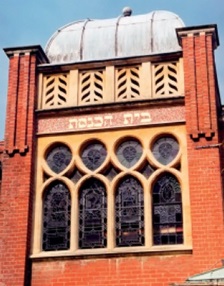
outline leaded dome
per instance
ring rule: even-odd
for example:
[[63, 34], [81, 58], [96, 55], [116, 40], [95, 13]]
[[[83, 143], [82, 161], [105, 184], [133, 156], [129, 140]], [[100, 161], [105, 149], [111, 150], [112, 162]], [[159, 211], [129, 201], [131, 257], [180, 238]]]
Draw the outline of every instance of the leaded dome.
[[143, 15], [131, 16], [129, 12], [117, 18], [101, 20], [92, 20], [88, 19], [74, 22], [67, 25], [57, 30], [49, 40], [46, 46], [46, 53], [51, 63], [67, 63], [85, 61], [105, 60], [108, 59], [148, 55], [175, 52], [182, 50], [178, 43], [176, 33], [176, 28], [184, 27], [183, 21], [174, 13], [166, 11], [155, 11]]

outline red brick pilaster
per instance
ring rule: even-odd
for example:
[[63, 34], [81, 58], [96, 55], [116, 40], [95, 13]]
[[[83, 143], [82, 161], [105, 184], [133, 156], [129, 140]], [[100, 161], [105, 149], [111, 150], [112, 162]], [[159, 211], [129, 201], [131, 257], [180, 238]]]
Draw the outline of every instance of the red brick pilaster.
[[185, 90], [185, 100], [186, 122], [188, 146], [189, 186], [190, 188], [193, 248], [194, 255], [200, 259], [201, 269], [204, 270], [206, 266], [206, 259], [216, 259], [217, 262], [224, 254], [223, 239], [224, 241], [223, 212], [223, 201], [221, 172], [220, 143], [219, 139], [218, 120], [220, 108], [220, 100], [218, 92], [214, 56], [214, 50], [218, 44], [218, 37], [217, 30], [215, 25], [178, 29], [177, 31], [183, 51]]
[[213, 52], [219, 43], [218, 38], [217, 29], [215, 25], [210, 25], [208, 26], [203, 26], [194, 28], [185, 28], [177, 29], [180, 44], [182, 45], [183, 50], [185, 85], [186, 118], [188, 134], [194, 139], [198, 139], [202, 137], [210, 139], [215, 136], [218, 141], [217, 133], [218, 131], [217, 116], [217, 105], [219, 105], [219, 98], [216, 93], [216, 80], [215, 67], [214, 54]]
[[35, 72], [37, 63], [41, 61], [47, 62], [47, 59], [38, 45], [33, 47], [7, 49], [4, 50], [10, 59], [9, 68], [9, 81], [8, 92], [7, 115], [6, 121], [5, 142], [5, 148], [7, 153], [11, 155], [17, 152], [21, 154], [27, 152], [29, 147], [28, 145], [29, 135], [29, 122], [33, 122], [33, 113], [30, 113], [35, 104], [36, 76]]
[[6, 49], [4, 50], [10, 59], [9, 70], [8, 98], [7, 109], [4, 155], [2, 162], [2, 181], [0, 197], [0, 259], [1, 263], [0, 267], [0, 282], [4, 285], [10, 286], [29, 285], [27, 280], [28, 266], [27, 260], [28, 256], [30, 241], [31, 217], [31, 207], [33, 183], [33, 159], [35, 143], [35, 120], [34, 113], [36, 106], [36, 93], [37, 79], [36, 68], [38, 63], [48, 61], [40, 46], [34, 46], [30, 47]]

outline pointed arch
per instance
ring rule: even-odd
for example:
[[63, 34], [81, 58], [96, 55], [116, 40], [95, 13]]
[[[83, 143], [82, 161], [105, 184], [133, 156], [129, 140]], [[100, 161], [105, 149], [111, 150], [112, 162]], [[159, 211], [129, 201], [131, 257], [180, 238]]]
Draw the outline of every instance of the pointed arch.
[[153, 244], [158, 245], [183, 244], [183, 226], [182, 203], [182, 199], [180, 183], [174, 175], [170, 173], [166, 172], [161, 174], [156, 180], [153, 186], [152, 197], [152, 204], [153, 232]]
[[120, 247], [125, 246], [139, 246], [144, 245], [144, 199], [143, 188], [141, 184], [134, 176], [128, 175], [121, 180], [118, 185], [115, 195], [115, 205], [116, 237], [116, 245]]
[[47, 251], [66, 250], [70, 248], [70, 238], [71, 204], [71, 198], [70, 193], [66, 185], [60, 181], [55, 181], [48, 186], [43, 195], [43, 219], [42, 224], [43, 228], [42, 237], [42, 250]]
[[99, 248], [103, 248], [107, 246], [107, 197], [105, 185], [99, 180], [95, 178], [90, 178], [84, 182], [80, 189], [79, 194], [79, 248], [84, 249]]

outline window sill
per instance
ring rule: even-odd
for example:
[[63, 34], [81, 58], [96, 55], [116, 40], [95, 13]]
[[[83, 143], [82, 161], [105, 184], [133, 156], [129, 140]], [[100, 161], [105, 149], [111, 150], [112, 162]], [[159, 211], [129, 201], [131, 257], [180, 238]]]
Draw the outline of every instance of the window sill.
[[70, 251], [72, 250], [64, 251], [52, 251], [36, 253], [30, 255], [30, 258], [34, 260], [38, 259], [51, 258], [61, 258], [70, 257], [78, 259], [83, 258], [100, 257], [98, 258], [105, 257], [128, 256], [148, 256], [165, 255], [184, 254], [192, 254], [192, 246], [178, 245], [167, 246], [163, 245], [164, 246], [153, 246], [147, 249], [139, 247], [125, 248], [114, 248], [113, 250], [103, 249], [94, 249], [82, 250]]

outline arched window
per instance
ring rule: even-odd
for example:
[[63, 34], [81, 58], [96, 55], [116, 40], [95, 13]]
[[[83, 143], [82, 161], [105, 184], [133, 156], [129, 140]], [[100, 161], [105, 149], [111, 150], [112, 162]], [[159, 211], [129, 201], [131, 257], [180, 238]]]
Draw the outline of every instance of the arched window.
[[[108, 133], [103, 131], [78, 134], [59, 135], [57, 143], [54, 136], [50, 145], [48, 138], [40, 139], [37, 167], [35, 216], [33, 254], [44, 255], [42, 251], [48, 251], [47, 256], [66, 255], [111, 254], [113, 253], [145, 251], [175, 251], [181, 248], [188, 249], [192, 246], [191, 233], [191, 225], [186, 144], [185, 127], [179, 127], [174, 130], [172, 126], [164, 128], [152, 127], [122, 130], [112, 130]], [[142, 117], [136, 113], [132, 120]], [[41, 220], [43, 227], [38, 227]], [[123, 115], [116, 120], [124, 119]], [[45, 192], [42, 197], [42, 188]], [[163, 133], [166, 128], [168, 133]], [[43, 204], [38, 202], [43, 199]], [[44, 209], [39, 209], [42, 204]]]
[[70, 193], [68, 189], [62, 182], [56, 181], [47, 188], [44, 194], [43, 201], [43, 229], [42, 248], [44, 251], [61, 250], [65, 250], [70, 248], [70, 224], [71, 206], [71, 202]]
[[144, 245], [144, 218], [143, 195], [143, 190], [142, 186], [139, 181], [135, 178], [131, 176], [126, 176], [120, 183], [117, 188], [115, 201], [116, 223], [116, 245], [120, 247], [125, 246], [139, 246]]
[[107, 246], [107, 201], [106, 190], [104, 184], [100, 181], [94, 178], [91, 178], [84, 183], [80, 190], [79, 195], [79, 246], [81, 249], [90, 248], [102, 248]]
[[181, 192], [180, 185], [177, 179], [172, 174], [168, 173], [163, 173], [156, 181], [153, 187], [153, 206], [152, 210], [153, 214], [153, 241], [154, 245], [180, 244], [183, 243], [183, 230], [182, 207]]

